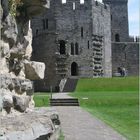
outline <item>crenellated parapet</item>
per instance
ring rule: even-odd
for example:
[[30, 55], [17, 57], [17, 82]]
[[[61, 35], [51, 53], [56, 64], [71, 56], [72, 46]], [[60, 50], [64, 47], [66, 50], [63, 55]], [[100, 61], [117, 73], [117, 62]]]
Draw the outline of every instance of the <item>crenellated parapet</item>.
[[103, 3], [109, 4], [114, 3], [128, 3], [128, 0], [103, 0]]

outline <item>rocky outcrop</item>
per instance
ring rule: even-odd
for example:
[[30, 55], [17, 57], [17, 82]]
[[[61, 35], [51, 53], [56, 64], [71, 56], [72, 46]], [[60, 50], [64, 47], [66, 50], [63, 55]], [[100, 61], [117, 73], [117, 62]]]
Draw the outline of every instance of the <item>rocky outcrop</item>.
[[28, 62], [25, 62], [25, 72], [26, 78], [33, 80], [39, 79], [43, 79], [44, 78], [45, 64], [38, 62], [33, 62], [35, 61], [30, 62], [26, 61]]
[[60, 123], [58, 115], [54, 110], [50, 109], [43, 108], [39, 109], [40, 108], [30, 111], [26, 111], [26, 113], [23, 113], [17, 116], [10, 115], [7, 117], [0, 117], [1, 121], [0, 134], [0, 140], [40, 140], [57, 140], [59, 136], [60, 127]]
[[45, 66], [42, 62], [34, 62], [30, 61], [32, 50], [32, 31], [30, 27], [30, 18], [40, 13], [45, 10], [45, 8], [49, 6], [48, 0], [21, 0], [22, 5], [16, 7], [17, 11], [13, 11], [19, 13], [15, 15], [9, 11], [8, 2], [11, 0], [1, 0], [0, 9], [1, 30], [0, 47], [0, 140], [45, 140], [43, 139], [52, 140], [57, 140], [59, 135], [60, 126], [60, 122], [58, 116], [56, 112], [45, 108], [37, 109], [34, 108], [33, 94], [33, 85], [31, 80], [42, 79], [44, 78], [44, 74]]
[[3, 110], [2, 112], [12, 113], [11, 111], [14, 109], [20, 112], [24, 112], [28, 108], [33, 107], [33, 99], [32, 101], [33, 88], [31, 80], [43, 79], [44, 77], [44, 73], [45, 67], [44, 63], [38, 62], [34, 62], [30, 61], [30, 59], [32, 51], [32, 31], [30, 27], [30, 19], [34, 16], [38, 15], [39, 14], [46, 9], [49, 5], [49, 1], [47, 0], [21, 0], [22, 4], [18, 7], [18, 5], [16, 5], [16, 15], [13, 15], [10, 5], [8, 4], [8, 0], [2, 0], [1, 2], [0, 9], [1, 13], [0, 17], [2, 22], [1, 23], [0, 54], [0, 95], [2, 102], [0, 106], [1, 110]]

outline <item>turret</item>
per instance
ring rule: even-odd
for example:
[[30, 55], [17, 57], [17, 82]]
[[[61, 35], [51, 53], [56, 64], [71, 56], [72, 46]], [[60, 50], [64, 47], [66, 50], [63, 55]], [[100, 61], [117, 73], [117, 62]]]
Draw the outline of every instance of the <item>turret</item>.
[[112, 42], [124, 42], [128, 41], [129, 37], [129, 33], [128, 20], [128, 0], [103, 0], [103, 3], [108, 4], [110, 6], [111, 14], [111, 26], [112, 38]]

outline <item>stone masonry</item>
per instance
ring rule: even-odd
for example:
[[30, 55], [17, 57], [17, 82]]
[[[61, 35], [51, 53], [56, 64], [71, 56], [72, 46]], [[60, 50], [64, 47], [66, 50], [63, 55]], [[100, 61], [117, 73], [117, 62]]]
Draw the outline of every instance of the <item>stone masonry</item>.
[[[134, 42], [129, 36], [128, 23], [128, 19], [127, 0], [103, 0], [103, 4], [94, 0], [84, 0], [84, 4], [79, 0], [67, 0], [65, 4], [60, 0], [51, 0], [50, 5], [50, 9], [47, 9], [42, 15], [32, 19], [32, 23], [31, 24], [33, 32], [33, 47], [32, 60], [44, 62], [46, 66], [45, 76], [44, 80], [35, 81], [35, 90], [42, 91], [48, 91], [51, 89], [55, 91], [62, 91], [68, 79], [88, 78], [105, 77], [110, 77], [116, 73], [118, 67], [125, 67], [127, 70], [129, 75], [138, 75], [138, 51], [137, 53], [138, 46], [138, 42]], [[122, 57], [121, 52], [124, 45], [126, 45], [127, 51], [127, 60], [120, 63], [123, 58]], [[131, 57], [134, 54], [135, 58]]]
[[44, 14], [32, 20], [33, 38], [33, 48], [32, 59], [35, 60], [44, 62], [46, 65], [45, 79], [34, 83], [36, 84], [37, 90], [49, 90], [52, 85], [53, 90], [58, 90], [60, 81], [65, 78], [75, 78], [94, 77], [98, 77], [102, 76], [107, 77], [112, 77], [111, 62], [111, 43], [110, 14], [110, 10], [109, 6], [100, 3], [95, 1], [90, 0], [86, 0], [83, 5], [79, 0], [69, 0], [65, 3], [62, 3], [61, 0], [51, 0], [50, 5], [50, 9], [46, 10]]
[[139, 74], [139, 37], [134, 38], [129, 36], [128, 19], [128, 0], [103, 0], [104, 3], [109, 5], [110, 6], [111, 20], [112, 46], [112, 69], [113, 77], [117, 72], [118, 67], [124, 67], [126, 70], [126, 74], [129, 76], [135, 76]]

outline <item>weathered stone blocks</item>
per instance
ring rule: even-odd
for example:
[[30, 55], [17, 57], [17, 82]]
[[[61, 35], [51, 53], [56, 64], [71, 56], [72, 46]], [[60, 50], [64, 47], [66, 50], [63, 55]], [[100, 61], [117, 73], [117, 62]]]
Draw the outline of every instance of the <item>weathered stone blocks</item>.
[[[57, 123], [54, 122], [60, 122], [58, 115], [58, 113], [54, 110], [44, 108], [38, 109], [40, 108], [29, 111], [28, 111], [19, 115], [14, 116], [12, 115], [7, 116], [9, 117], [4, 116], [0, 116], [1, 123], [0, 132], [0, 139], [3, 140], [7, 140], [5, 139], [12, 140], [42, 140], [43, 136], [46, 139], [57, 140], [59, 136], [59, 133], [57, 133], [56, 135], [57, 130], [59, 132], [60, 130], [60, 123], [55, 124]], [[52, 120], [53, 117], [53, 122]]]
[[25, 64], [25, 74], [27, 79], [34, 80], [43, 79], [44, 77], [45, 64], [40, 62], [30, 61], [32, 62], [26, 61]]

